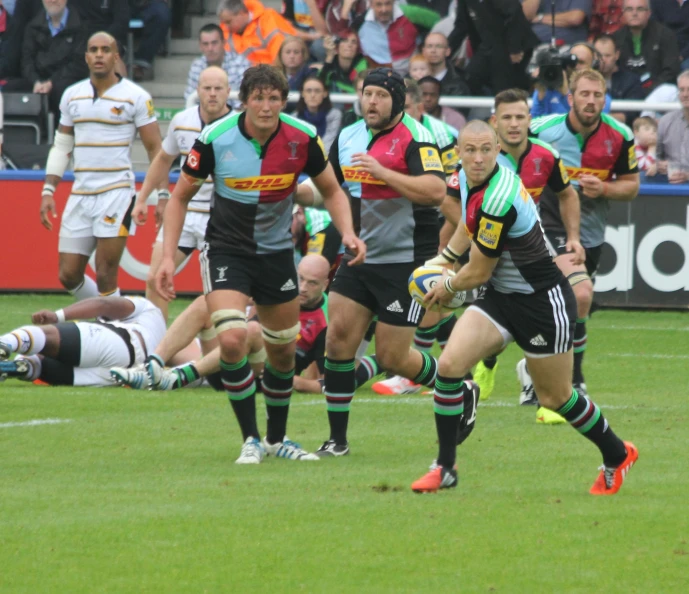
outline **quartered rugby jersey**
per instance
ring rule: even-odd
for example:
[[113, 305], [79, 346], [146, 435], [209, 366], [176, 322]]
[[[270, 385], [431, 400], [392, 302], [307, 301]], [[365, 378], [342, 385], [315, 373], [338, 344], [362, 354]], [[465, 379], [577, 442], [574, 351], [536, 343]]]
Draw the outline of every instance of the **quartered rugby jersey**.
[[439, 149], [444, 170], [446, 175], [451, 175], [456, 168], [459, 158], [456, 149], [456, 144], [459, 132], [454, 128], [441, 120], [427, 114], [422, 114], [421, 122], [424, 127], [431, 132]]
[[527, 148], [520, 158], [518, 162], [508, 153], [502, 152], [498, 155], [497, 162], [511, 171], [517, 174], [536, 204], [538, 205], [543, 189], [547, 186], [557, 194], [570, 185], [568, 175], [557, 152], [548, 144], [537, 139], [528, 140]]
[[73, 156], [75, 180], [72, 189], [72, 195], [93, 195], [120, 188], [129, 188], [134, 192], [134, 175], [131, 162], [131, 146], [138, 128], [156, 121], [152, 99], [146, 91], [128, 79], [123, 78], [99, 97], [89, 78], [66, 88], [60, 103], [60, 125], [74, 128], [75, 142]]
[[299, 317], [301, 328], [296, 343], [296, 359], [295, 372], [299, 374], [315, 360], [322, 374], [324, 369], [325, 345], [325, 339], [328, 322], [328, 296], [323, 294], [322, 300], [316, 307], [309, 309], [301, 307]]
[[343, 129], [331, 147], [330, 158], [339, 181], [346, 184], [352, 198], [353, 217], [361, 239], [367, 243], [366, 263], [408, 263], [432, 257], [437, 253], [438, 241], [438, 217], [435, 207], [416, 205], [380, 180], [352, 165], [353, 155], [357, 153], [368, 153], [385, 167], [406, 175], [415, 176], [430, 174], [446, 179], [437, 146], [430, 132], [405, 113], [399, 123], [373, 136], [363, 119]]
[[[628, 127], [606, 114], [602, 114], [600, 122], [592, 134], [585, 139], [573, 129], [569, 119], [569, 114], [557, 114], [534, 120], [531, 124], [531, 133], [551, 145], [558, 151], [573, 185], [579, 190], [578, 178], [586, 174], [593, 175], [604, 181], [609, 181], [616, 175], [624, 175], [638, 172], [633, 133]], [[584, 198], [580, 192], [581, 204], [581, 242], [584, 247], [596, 247], [604, 243], [605, 227], [609, 208], [608, 200], [603, 198], [593, 199]], [[562, 224], [557, 201], [547, 193], [541, 203], [541, 215], [545, 228], [562, 229]]]
[[538, 219], [537, 207], [519, 178], [505, 167], [497, 165], [484, 184], [469, 189], [465, 173], [460, 165], [448, 183], [448, 195], [461, 201], [464, 221], [468, 235], [485, 256], [499, 259], [489, 283], [499, 292], [529, 294], [544, 288], [549, 288], [561, 279], [561, 274], [554, 263], [546, 245], [544, 235]]
[[314, 127], [282, 112], [277, 129], [263, 146], [247, 134], [245, 126], [246, 113], [228, 115], [205, 127], [186, 159], [182, 170], [192, 177], [203, 179], [212, 174], [214, 182], [214, 196], [206, 237], [211, 248], [219, 248], [228, 253], [247, 254], [264, 254], [293, 249], [291, 230], [293, 198], [299, 176], [302, 172], [312, 177], [318, 176], [327, 167], [327, 155]]
[[[169, 155], [181, 155], [180, 167], [182, 166], [197, 137], [198, 137], [205, 125], [201, 118], [199, 106], [194, 106], [175, 114], [170, 123], [167, 134], [162, 143], [163, 150]], [[188, 212], [209, 212], [213, 193], [213, 178], [209, 176], [196, 194], [188, 204]]]
[[336, 263], [338, 254], [344, 253], [344, 248], [341, 242], [341, 237], [339, 233], [332, 224], [332, 218], [326, 209], [310, 208], [304, 208], [305, 227], [304, 230], [304, 236], [298, 251], [301, 255], [316, 254], [325, 256], [331, 265]]

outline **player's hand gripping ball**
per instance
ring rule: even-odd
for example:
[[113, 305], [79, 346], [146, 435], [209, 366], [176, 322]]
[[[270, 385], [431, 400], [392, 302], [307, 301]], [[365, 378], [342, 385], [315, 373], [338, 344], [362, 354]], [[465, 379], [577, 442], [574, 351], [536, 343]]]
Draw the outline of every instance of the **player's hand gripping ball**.
[[[416, 302], [423, 307], [426, 294], [438, 283], [443, 281], [443, 272], [446, 271], [451, 276], [455, 275], [453, 271], [441, 266], [431, 265], [432, 266], [424, 265], [414, 270], [409, 278], [408, 285], [409, 293]], [[451, 311], [460, 307], [464, 304], [466, 297], [466, 291], [461, 291], [455, 294], [448, 304], [436, 304], [429, 308], [432, 311]]]

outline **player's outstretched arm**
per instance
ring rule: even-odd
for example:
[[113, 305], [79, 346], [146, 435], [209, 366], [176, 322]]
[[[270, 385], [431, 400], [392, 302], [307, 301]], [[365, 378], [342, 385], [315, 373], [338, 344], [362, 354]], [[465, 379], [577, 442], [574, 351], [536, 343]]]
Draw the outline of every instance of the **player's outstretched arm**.
[[60, 124], [55, 134], [54, 143], [49, 153], [46, 165], [46, 177], [42, 192], [42, 198], [40, 210], [41, 222], [48, 230], [52, 230], [52, 219], [57, 218], [57, 213], [54, 196], [57, 186], [60, 182], [69, 163], [75, 140], [73, 127]]
[[131, 300], [121, 297], [95, 297], [80, 301], [60, 310], [53, 312], [49, 310], [42, 310], [33, 314], [32, 319], [33, 323], [42, 324], [52, 324], [65, 321], [93, 319], [97, 317], [102, 317], [111, 320], [118, 320], [126, 318], [133, 314], [136, 307]]
[[567, 234], [566, 250], [572, 254], [572, 264], [582, 264], [585, 260], [585, 251], [580, 242], [580, 203], [579, 196], [570, 184], [565, 189], [557, 193], [559, 201], [560, 214]]
[[354, 232], [351, 209], [348, 199], [338, 182], [330, 163], [320, 174], [312, 179], [315, 189], [320, 193], [325, 207], [331, 215], [333, 223], [342, 237], [342, 243], [349, 251], [355, 255], [354, 259], [350, 261], [348, 265], [356, 265], [364, 262], [366, 253], [366, 244], [358, 238]]
[[[174, 160], [180, 155], [170, 155], [161, 148], [151, 162], [147, 172], [142, 186], [137, 196], [136, 202], [132, 214], [132, 218], [137, 225], [144, 225], [147, 220], [147, 208], [146, 203], [149, 196], [155, 188], [165, 188], [159, 191], [158, 196], [158, 206], [156, 210], [156, 223], [159, 225], [162, 221], [162, 215], [169, 198], [170, 194], [166, 187], [169, 179], [169, 172]], [[158, 212], [160, 217], [158, 221]]]

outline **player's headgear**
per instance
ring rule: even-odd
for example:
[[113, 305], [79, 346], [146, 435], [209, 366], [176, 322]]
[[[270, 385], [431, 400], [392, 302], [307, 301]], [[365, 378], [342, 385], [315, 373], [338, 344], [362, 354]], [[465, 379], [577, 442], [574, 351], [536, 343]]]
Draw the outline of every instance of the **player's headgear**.
[[406, 86], [403, 77], [389, 68], [377, 68], [370, 71], [364, 80], [363, 89], [370, 85], [378, 86], [387, 90], [392, 97], [392, 104], [391, 119], [400, 114], [404, 109], [406, 94]]

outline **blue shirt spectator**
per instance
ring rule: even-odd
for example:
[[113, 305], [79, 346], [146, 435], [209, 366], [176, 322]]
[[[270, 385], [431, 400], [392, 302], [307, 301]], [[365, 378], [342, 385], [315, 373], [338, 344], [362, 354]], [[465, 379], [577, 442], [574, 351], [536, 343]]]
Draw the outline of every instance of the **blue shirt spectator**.
[[[568, 20], [571, 24], [567, 26], [555, 26], [555, 35], [560, 45], [567, 45], [586, 40], [588, 36], [588, 30], [587, 23], [592, 11], [592, 0], [554, 0], [556, 17], [566, 15]], [[542, 43], [550, 43], [552, 34], [551, 0], [540, 0], [537, 14], [532, 20], [532, 30]]]
[[57, 26], [54, 25], [49, 14], [46, 14], [46, 18], [51, 35], [54, 37], [63, 30], [66, 26], [69, 13], [69, 8], [65, 7], [62, 18]]
[[[539, 94], [538, 90], [534, 91], [532, 98], [531, 116], [536, 117], [553, 114], [568, 113], [570, 109], [567, 98], [567, 94], [563, 94], [560, 90], [547, 89], [543, 98], [539, 98]], [[611, 101], [610, 95], [606, 92], [605, 103], [603, 110], [604, 113], [610, 113]]]

